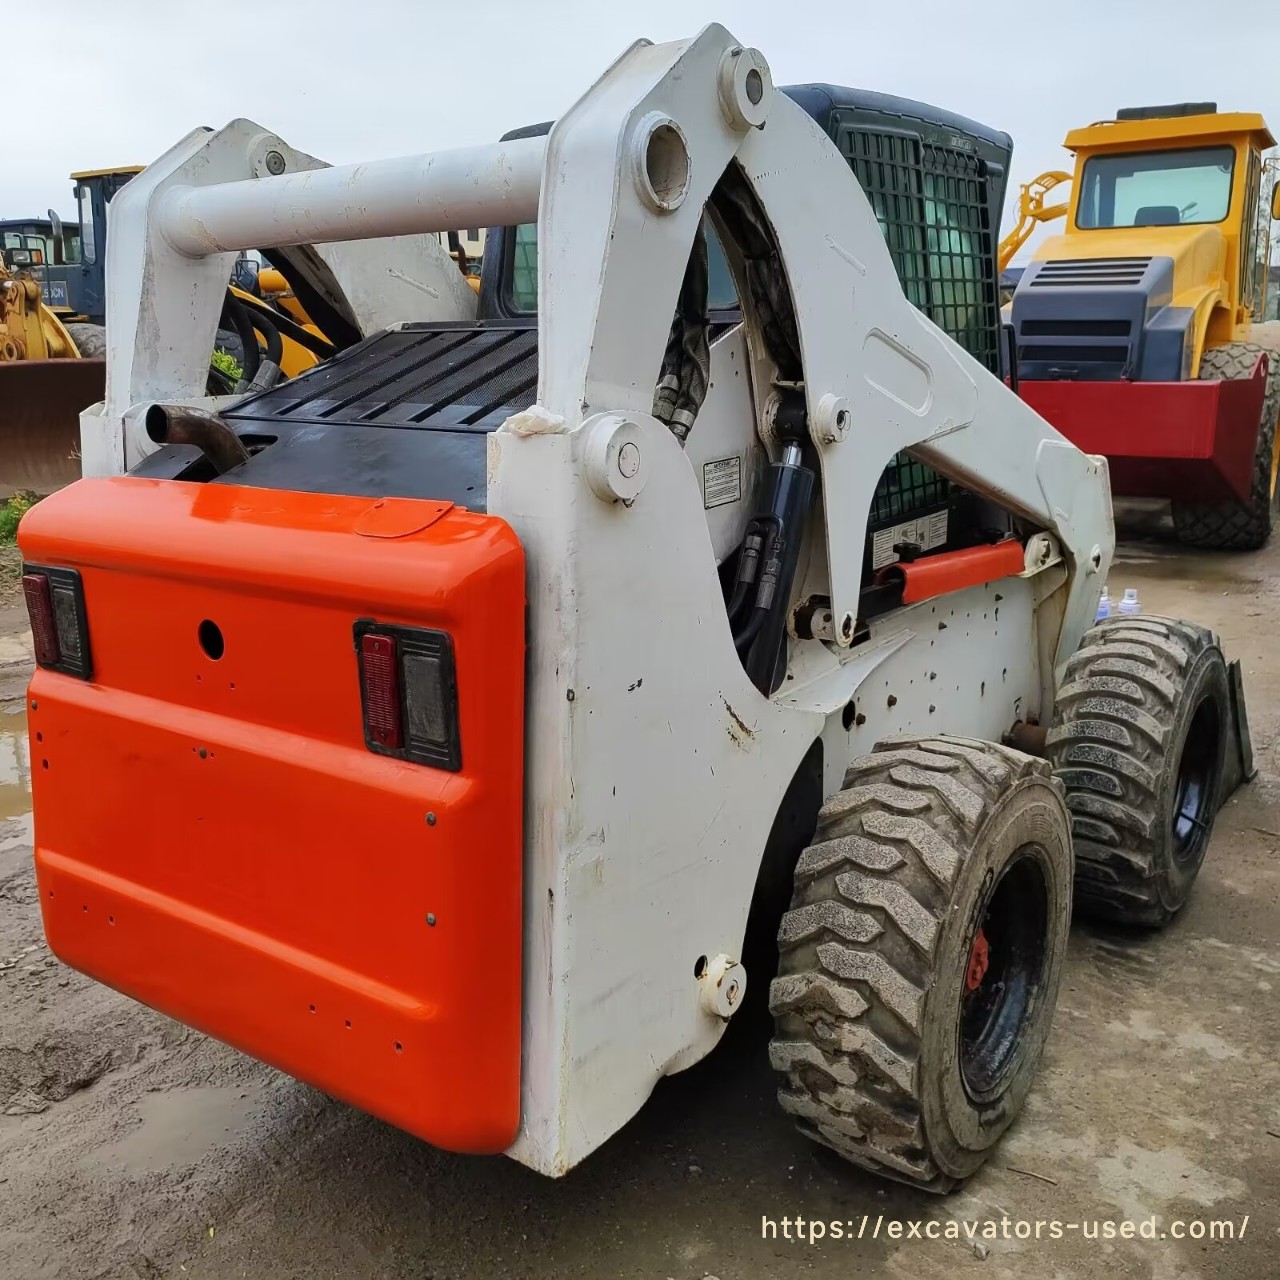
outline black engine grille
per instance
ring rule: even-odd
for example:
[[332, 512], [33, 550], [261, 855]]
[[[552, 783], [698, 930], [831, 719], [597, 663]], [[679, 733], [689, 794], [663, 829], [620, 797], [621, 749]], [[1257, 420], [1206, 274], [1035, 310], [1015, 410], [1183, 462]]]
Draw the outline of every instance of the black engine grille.
[[380, 427], [439, 428], [486, 433], [496, 428], [509, 414], [529, 407], [535, 400], [538, 374], [537, 333], [533, 327], [490, 329], [416, 325], [380, 334], [294, 380], [242, 402], [225, 415], [231, 419], [288, 423], [339, 422]]
[[1152, 261], [1150, 257], [1129, 257], [1046, 261], [1031, 280], [1028, 287], [1074, 287], [1131, 286], [1140, 284], [1147, 269]]

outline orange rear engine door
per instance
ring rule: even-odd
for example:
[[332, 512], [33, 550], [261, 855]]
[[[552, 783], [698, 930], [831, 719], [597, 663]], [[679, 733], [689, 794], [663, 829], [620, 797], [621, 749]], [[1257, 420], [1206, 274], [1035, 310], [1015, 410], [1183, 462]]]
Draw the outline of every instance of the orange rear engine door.
[[[50, 948], [66, 962], [129, 995], [447, 1149], [493, 1153], [509, 1146], [519, 1124], [524, 556], [514, 532], [500, 520], [435, 502], [381, 500], [132, 478], [81, 481], [38, 504], [19, 531], [25, 565], [79, 582], [91, 675], [37, 668], [29, 693], [37, 878]], [[440, 698], [452, 699], [451, 751], [410, 757], [401, 748], [451, 712], [405, 691], [425, 670]], [[453, 679], [436, 662], [442, 647], [452, 655]]]

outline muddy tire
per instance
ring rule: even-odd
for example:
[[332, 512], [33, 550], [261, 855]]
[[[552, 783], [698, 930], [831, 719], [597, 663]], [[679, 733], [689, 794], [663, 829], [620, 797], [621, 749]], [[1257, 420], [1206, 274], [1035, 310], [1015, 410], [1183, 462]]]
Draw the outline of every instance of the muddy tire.
[[75, 345], [81, 358], [96, 358], [105, 356], [107, 348], [105, 330], [104, 326], [90, 323], [71, 323], [66, 326], [67, 331]]
[[239, 334], [232, 330], [219, 328], [216, 332], [214, 350], [221, 350], [232, 356], [236, 363], [243, 368], [244, 360], [244, 346]]
[[1222, 797], [1231, 712], [1227, 667], [1214, 634], [1191, 623], [1151, 616], [1110, 619], [1089, 630], [1069, 662], [1046, 743], [1056, 776], [1064, 783], [1072, 818], [1076, 860], [1075, 906], [1080, 914], [1131, 925], [1159, 926], [1168, 922], [1185, 903], [1202, 864]]
[[813, 844], [798, 859], [792, 903], [779, 928], [779, 970], [769, 992], [775, 1030], [769, 1054], [782, 1079], [778, 1097], [802, 1133], [865, 1169], [936, 1192], [945, 1192], [976, 1171], [1024, 1104], [1047, 1036], [1061, 978], [1070, 917], [1072, 855], [1068, 813], [1047, 763], [1010, 749], [970, 739], [901, 737], [888, 740], [850, 766], [842, 789], [823, 804]]
[[[1256, 550], [1264, 546], [1270, 537], [1275, 513], [1273, 462], [1280, 402], [1280, 353], [1268, 351], [1269, 369], [1255, 454], [1249, 502], [1233, 501], [1209, 504], [1173, 502], [1172, 513], [1176, 536], [1184, 545], [1205, 549]], [[1199, 376], [1203, 379], [1239, 379], [1249, 377], [1264, 347], [1255, 342], [1232, 342], [1203, 352]]]

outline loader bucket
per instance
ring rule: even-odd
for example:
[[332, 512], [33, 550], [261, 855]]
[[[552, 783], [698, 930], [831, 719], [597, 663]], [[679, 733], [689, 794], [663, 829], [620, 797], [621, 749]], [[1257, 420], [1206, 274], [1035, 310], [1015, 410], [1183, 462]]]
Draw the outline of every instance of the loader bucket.
[[80, 478], [79, 412], [103, 398], [105, 385], [105, 360], [85, 358], [10, 361], [0, 362], [0, 499], [20, 490], [45, 495]]

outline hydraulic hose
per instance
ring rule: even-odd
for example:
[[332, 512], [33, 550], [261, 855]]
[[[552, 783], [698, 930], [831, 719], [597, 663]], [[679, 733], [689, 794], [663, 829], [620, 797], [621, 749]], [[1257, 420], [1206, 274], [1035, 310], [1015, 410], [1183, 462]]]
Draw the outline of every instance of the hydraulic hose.
[[227, 396], [235, 393], [235, 383], [229, 376], [215, 366], [211, 364], [206, 377], [206, 394], [210, 396]]
[[266, 358], [277, 366], [281, 365], [283, 354], [283, 341], [279, 328], [265, 310], [251, 309], [237, 298], [237, 303], [245, 313], [251, 326], [262, 330], [267, 342]]
[[338, 348], [326, 339], [311, 332], [284, 313], [260, 299], [236, 299], [255, 317], [265, 314], [282, 335], [323, 359], [333, 355]]
[[669, 427], [683, 448], [709, 387], [710, 359], [707, 313], [708, 279], [708, 250], [705, 234], [700, 223], [686, 268], [653, 399], [652, 414]]
[[224, 303], [221, 322], [224, 327], [232, 328], [240, 339], [242, 347], [242, 381], [246, 386], [258, 372], [261, 361], [261, 353], [257, 338], [245, 308], [240, 305], [234, 295], [228, 291]]
[[743, 630], [735, 638], [735, 647], [740, 654], [749, 648], [763, 627], [769, 615], [768, 608], [757, 605]]
[[[280, 367], [283, 356], [283, 342], [279, 328], [265, 312], [251, 309], [237, 298], [236, 306], [244, 315], [252, 332], [255, 327], [261, 330], [266, 338], [267, 348], [257, 372], [250, 380], [246, 389], [251, 393], [267, 389], [276, 383], [280, 375]], [[254, 340], [256, 346], [256, 334]]]
[[755, 597], [755, 611], [743, 635], [737, 638], [739, 652], [743, 654], [744, 671], [760, 691], [767, 696], [774, 692], [784, 666], [787, 616], [798, 563], [804, 529], [812, 501], [815, 472], [802, 465], [801, 445], [790, 441], [784, 447], [782, 460], [772, 467], [768, 514], [776, 521], [776, 528], [763, 551]]
[[[726, 609], [731, 626], [736, 626], [758, 577], [761, 560], [766, 552], [771, 538], [781, 529], [772, 513], [753, 517], [749, 522], [745, 531], [740, 551], [737, 570], [737, 579]], [[736, 642], [741, 633], [735, 633]]]

